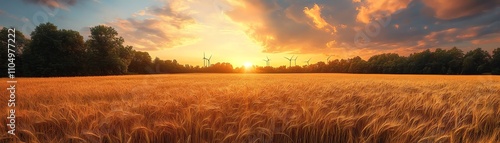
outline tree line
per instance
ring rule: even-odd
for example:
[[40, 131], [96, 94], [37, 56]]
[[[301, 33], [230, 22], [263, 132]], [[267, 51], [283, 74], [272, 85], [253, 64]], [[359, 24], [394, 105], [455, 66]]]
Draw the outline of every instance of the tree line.
[[500, 74], [500, 48], [494, 49], [492, 55], [480, 48], [469, 51], [465, 53], [461, 50], [455, 47], [448, 50], [438, 48], [433, 51], [428, 49], [421, 52], [414, 53], [408, 56], [401, 56], [395, 53], [386, 53], [372, 56], [366, 61], [358, 56], [350, 59], [340, 59], [324, 62], [318, 62], [314, 64], [302, 66], [288, 67], [282, 66], [277, 68], [267, 67], [256, 67], [256, 72], [272, 73], [289, 72], [299, 72], [306, 73], [310, 72], [317, 73], [369, 73], [392, 74], [449, 74], [454, 75], [461, 74], [465, 75], [470, 74]]
[[[398, 74], [482, 74], [487, 73], [500, 74], [500, 48], [495, 49], [492, 54], [480, 48], [465, 53], [456, 47], [446, 50], [442, 49], [428, 50], [412, 54], [406, 57], [393, 53], [387, 53], [373, 56], [366, 61], [358, 57], [347, 59], [340, 59], [324, 62], [318, 62], [310, 65], [289, 67], [285, 66], [275, 67], [265, 66], [267, 67], [255, 66], [250, 69], [242, 67], [234, 67], [229, 63], [217, 63], [204, 67], [180, 64], [177, 60], [163, 60], [157, 57], [153, 60], [148, 52], [134, 50], [132, 46], [124, 45], [124, 40], [113, 27], [101, 25], [90, 28], [90, 35], [86, 41], [78, 32], [73, 30], [59, 29], [53, 23], [45, 23], [37, 26], [30, 35], [30, 39], [26, 38], [22, 32], [15, 31], [16, 44], [15, 42], [17, 76], [40, 77], [65, 76], [84, 76], [107, 75], [136, 74], [177, 73], [234, 73], [245, 72], [268, 73], [375, 73]], [[0, 70], [7, 71], [7, 41], [8, 29], [4, 27], [0, 32], [1, 54]], [[7, 77], [7, 72], [3, 72], [2, 77]]]

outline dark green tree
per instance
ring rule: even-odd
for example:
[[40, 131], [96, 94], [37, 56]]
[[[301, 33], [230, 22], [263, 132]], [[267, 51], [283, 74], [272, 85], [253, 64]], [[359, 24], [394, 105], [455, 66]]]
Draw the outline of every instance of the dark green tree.
[[62, 55], [61, 56], [62, 61], [60, 61], [64, 68], [61, 75], [68, 75], [72, 76], [79, 75], [85, 75], [85, 69], [84, 65], [86, 58], [86, 53], [85, 55], [86, 50], [87, 50], [82, 36], [76, 31], [62, 29], [64, 30], [59, 30], [59, 37], [58, 37], [61, 42], [60, 49]]
[[152, 64], [151, 57], [148, 52], [135, 51], [134, 49], [133, 53], [134, 57], [132, 59], [130, 64], [128, 68], [129, 72], [136, 73], [144, 74], [151, 73], [153, 72], [153, 68], [151, 66]]
[[127, 73], [127, 69], [133, 57], [132, 46], [123, 46], [124, 40], [122, 37], [119, 37], [117, 32], [114, 28], [102, 25], [101, 25], [90, 28], [91, 34], [87, 42], [88, 50], [88, 54], [89, 72], [94, 75], [104, 75], [123, 74]]
[[498, 48], [493, 50], [493, 54], [492, 58], [491, 63], [492, 74], [498, 74], [496, 75], [500, 74], [500, 48]]
[[447, 74], [457, 74], [461, 73], [462, 62], [463, 60], [464, 55], [463, 51], [455, 47], [454, 47], [451, 49], [446, 51], [447, 55], [449, 59], [447, 65], [448, 65]]
[[58, 31], [56, 26], [51, 23], [39, 24], [31, 34], [31, 42], [30, 46], [25, 49], [24, 53], [26, 57], [25, 60], [26, 67], [25, 69], [27, 76], [54, 76], [58, 74], [60, 69], [65, 68], [59, 63], [61, 54], [57, 47], [60, 42], [55, 38], [58, 37]]
[[423, 52], [411, 54], [408, 58], [408, 64], [407, 68], [408, 73], [417, 74], [428, 73], [429, 71], [428, 65], [430, 58], [431, 60], [432, 52], [428, 49], [424, 51]]
[[75, 76], [84, 74], [84, 69], [83, 65], [86, 48], [84, 45], [83, 38], [78, 32], [71, 30], [58, 30], [56, 26], [51, 23], [47, 23], [38, 25], [31, 34], [31, 45], [24, 50], [25, 60], [25, 71], [28, 76]]
[[348, 72], [351, 73], [365, 73], [366, 71], [367, 62], [359, 57], [360, 56], [357, 56], [351, 59], [349, 59], [349, 63]]
[[372, 73], [401, 73], [404, 66], [405, 59], [397, 54], [393, 53], [387, 53], [385, 54], [375, 55], [371, 57], [368, 61], [369, 72]]
[[162, 73], [162, 68], [164, 64], [164, 61], [157, 57], [154, 58], [156, 59], [154, 59], [152, 64], [154, 73]]
[[433, 52], [432, 52], [431, 56], [425, 68], [426, 69], [425, 73], [432, 74], [444, 74], [447, 72], [448, 66], [448, 61], [450, 61], [451, 60], [447, 54], [447, 51], [440, 48], [438, 48]]
[[491, 57], [488, 52], [481, 49], [482, 48], [477, 48], [477, 49], [470, 51], [465, 54], [462, 66], [462, 74], [480, 74], [491, 71], [490, 68], [489, 64]]

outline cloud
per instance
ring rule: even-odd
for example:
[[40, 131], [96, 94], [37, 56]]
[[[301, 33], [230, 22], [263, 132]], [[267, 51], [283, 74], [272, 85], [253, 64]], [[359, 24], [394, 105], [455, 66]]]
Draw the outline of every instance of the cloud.
[[325, 29], [327, 33], [328, 32], [337, 32], [336, 27], [332, 26], [324, 20], [321, 16], [321, 9], [317, 4], [313, 4], [315, 5], [311, 8], [305, 7], [303, 11], [304, 11], [305, 15], [310, 18], [313, 22], [316, 28], [321, 29]]
[[73, 6], [76, 4], [77, 4], [78, 0], [23, 0], [24, 2], [34, 4], [43, 5], [48, 7], [51, 8], [68, 9], [68, 7]]
[[[452, 19], [443, 19], [434, 12], [435, 7], [430, 7], [425, 0], [404, 0], [328, 1], [313, 0], [309, 1], [297, 0], [280, 1], [276, 0], [242, 0], [240, 1], [229, 1], [232, 10], [224, 12], [232, 21], [241, 25], [248, 36], [262, 45], [264, 52], [275, 53], [321, 53], [344, 52], [358, 53], [360, 55], [384, 52], [394, 52], [409, 53], [419, 51], [426, 48], [446, 47], [452, 45], [466, 47], [482, 46], [473, 44], [487, 43], [480, 40], [500, 32], [500, 19], [498, 19], [500, 8], [485, 8], [481, 11], [466, 12], [467, 16], [458, 17], [450, 16], [444, 17], [456, 17]], [[358, 47], [354, 42], [357, 33], [367, 34], [370, 42], [365, 47]], [[367, 31], [375, 31], [379, 31], [368, 36]], [[386, 19], [387, 24], [378, 22]]]
[[119, 18], [105, 24], [115, 28], [118, 32], [120, 36], [124, 37], [126, 44], [132, 45], [137, 49], [149, 51], [170, 48], [188, 43], [197, 38], [186, 31], [186, 27], [195, 24], [195, 20], [189, 16], [179, 11], [170, 3], [166, 3], [163, 7], [156, 6], [139, 12], [130, 18], [124, 19]]
[[[264, 47], [264, 52], [284, 52], [307, 53], [327, 51], [333, 47], [333, 45], [341, 44], [334, 39], [338, 36], [335, 34], [336, 27], [343, 24], [345, 28], [348, 23], [344, 23], [336, 21], [331, 17], [337, 17], [330, 14], [326, 16], [322, 15], [323, 12], [335, 12], [342, 9], [332, 9], [332, 7], [321, 8], [323, 3], [314, 3], [306, 1], [290, 1], [290, 4], [281, 3], [277, 1], [268, 1], [264, 0], [254, 1], [247, 0], [236, 3], [232, 3], [233, 9], [224, 13], [233, 21], [242, 25], [249, 36]], [[336, 18], [342, 19], [347, 17], [340, 16]]]
[[496, 43], [496, 44], [500, 43], [500, 34], [491, 34], [493, 35], [480, 39], [471, 40], [471, 43], [474, 44], [478, 45], [483, 44], [491, 44]]
[[[412, 0], [365, 0], [360, 6], [356, 8], [359, 12], [356, 17], [358, 21], [362, 22], [363, 23], [369, 23], [374, 17], [378, 17], [382, 15], [380, 14], [386, 13], [391, 14], [397, 12], [398, 10], [405, 9], [411, 1]], [[361, 1], [357, 0], [359, 1], [352, 1], [360, 3]]]
[[469, 16], [485, 12], [492, 9], [497, 8], [500, 6], [500, 0], [423, 0], [423, 1], [426, 5], [434, 10], [434, 15], [435, 17], [440, 19], [449, 20], [467, 16]]
[[449, 28], [451, 29], [441, 30], [443, 31], [432, 32], [424, 37], [423, 39], [418, 42], [420, 44], [417, 46], [422, 46], [427, 47], [434, 46], [438, 44], [444, 43], [455, 42], [455, 35], [459, 34], [457, 33], [462, 33], [456, 28]]
[[0, 10], [0, 16], [5, 16], [9, 18], [13, 19], [17, 21], [24, 22], [29, 22], [29, 19], [25, 17], [19, 17], [10, 13], [9, 13], [5, 11]]
[[500, 36], [496, 33], [500, 32], [500, 28], [497, 28], [500, 26], [500, 22], [496, 22], [487, 25], [483, 25], [465, 28], [452, 28], [444, 30], [432, 32], [430, 34], [426, 35], [419, 41], [417, 46], [423, 48], [430, 48], [444, 44], [454, 43], [464, 41], [470, 41], [470, 43], [478, 45], [481, 44], [486, 44], [490, 43], [494, 41], [498, 41], [498, 38], [492, 37], [492, 35]]

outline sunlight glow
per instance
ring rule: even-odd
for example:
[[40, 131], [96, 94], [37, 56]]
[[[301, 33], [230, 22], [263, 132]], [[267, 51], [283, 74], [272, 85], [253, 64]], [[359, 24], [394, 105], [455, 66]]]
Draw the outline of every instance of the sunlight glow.
[[245, 62], [244, 65], [244, 67], [248, 69], [249, 68], [251, 68], [253, 64], [249, 62]]

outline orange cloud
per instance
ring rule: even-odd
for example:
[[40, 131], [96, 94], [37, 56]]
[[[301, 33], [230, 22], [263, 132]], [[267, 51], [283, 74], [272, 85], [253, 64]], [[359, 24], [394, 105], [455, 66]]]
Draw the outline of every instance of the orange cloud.
[[[432, 32], [422, 38], [422, 40], [418, 41], [419, 46], [423, 47], [427, 47], [434, 46], [438, 44], [443, 43], [456, 42], [457, 40], [464, 41], [470, 40], [478, 37], [480, 32], [483, 28], [484, 30], [485, 26], [474, 26], [476, 27], [472, 27], [464, 29], [452, 28], [440, 31]], [[483, 42], [488, 40], [472, 40], [471, 43], [476, 44], [481, 44], [486, 42]]]
[[477, 36], [478, 36], [479, 32], [483, 27], [481, 26], [474, 26], [476, 27], [472, 27], [468, 28], [457, 35], [456, 38], [461, 39], [468, 39], [473, 38]]
[[[430, 10], [423, 1], [401, 0], [386, 0], [318, 1], [314, 2], [308, 1], [292, 0], [284, 2], [273, 0], [239, 0], [231, 4], [233, 10], [225, 13], [232, 21], [247, 29], [244, 30], [248, 36], [262, 46], [265, 52], [304, 53], [340, 52], [344, 49], [350, 52], [357, 52], [370, 50], [385, 51], [407, 47], [403, 50], [411, 51], [450, 45], [455, 42], [459, 46], [468, 46], [466, 41], [478, 39], [500, 30], [494, 13], [485, 13], [480, 16], [452, 21], [445, 21], [434, 18], [431, 11], [427, 12], [420, 12], [424, 10]], [[391, 20], [383, 27], [379, 27], [379, 34], [367, 36], [367, 47], [356, 47], [355, 43], [358, 33], [365, 33], [369, 30], [377, 31], [377, 26], [367, 25], [377, 17], [391, 15]]]
[[451, 29], [441, 30], [443, 31], [431, 32], [430, 34], [426, 35], [421, 39], [423, 40], [419, 40], [418, 43], [417, 47], [423, 47], [425, 48], [434, 46], [441, 43], [449, 42], [453, 42], [455, 39], [458, 30], [460, 29], [454, 28], [449, 28]]
[[321, 9], [317, 4], [313, 4], [315, 5], [311, 8], [305, 7], [303, 11], [306, 15], [308, 17], [312, 19], [313, 21], [313, 22], [318, 29], [323, 29], [323, 28], [328, 31], [326, 32], [334, 31], [332, 32], [337, 32], [336, 28], [325, 21], [321, 16]]
[[381, 14], [383, 13], [387, 13], [391, 14], [399, 10], [404, 9], [408, 6], [407, 5], [412, 1], [410, 0], [366, 0], [362, 5], [356, 9], [359, 11], [357, 17], [356, 16], [357, 21], [364, 23], [368, 23], [374, 18], [372, 17], [376, 17], [385, 16]]
[[167, 4], [162, 7], [156, 7], [139, 12], [128, 19], [117, 19], [105, 24], [114, 27], [118, 31], [119, 35], [126, 39], [125, 44], [132, 45], [137, 49], [150, 51], [175, 47], [189, 43], [196, 39], [196, 37], [190, 34], [185, 28], [195, 24], [195, 20], [189, 16], [177, 10], [171, 4]]
[[69, 6], [71, 6], [75, 5], [78, 1], [79, 0], [22, 0], [25, 2], [35, 4], [43, 5], [47, 6], [51, 8], [56, 8], [63, 9], [67, 10]]
[[459, 30], [456, 28], [449, 28], [451, 29], [441, 30], [443, 31], [432, 32], [429, 34], [425, 36], [424, 35], [424, 39], [427, 39], [431, 41], [436, 41], [437, 38], [449, 37], [450, 35], [454, 35]]
[[324, 50], [335, 41], [335, 36], [330, 34], [336, 30], [321, 17], [321, 9], [317, 4], [310, 8], [298, 5], [289, 5], [289, 7], [283, 7], [276, 2], [264, 1], [240, 1], [236, 4], [233, 4], [233, 10], [225, 13], [233, 21], [246, 28], [246, 34], [250, 36], [251, 38], [264, 47], [264, 52], [283, 52], [306, 53], [312, 53]]
[[474, 44], [478, 45], [483, 44], [489, 44], [496, 43], [500, 43], [500, 34], [494, 34], [490, 36], [482, 39], [471, 40], [471, 43]]
[[500, 1], [496, 0], [423, 0], [424, 4], [433, 9], [435, 14], [433, 15], [437, 18], [447, 20], [468, 16], [487, 11], [487, 10], [492, 9], [499, 6], [500, 5]]

